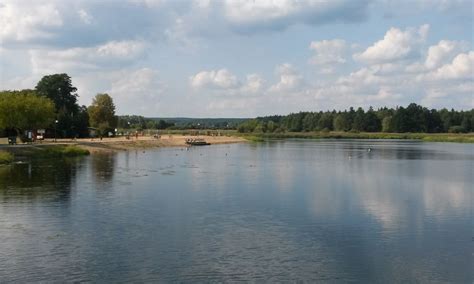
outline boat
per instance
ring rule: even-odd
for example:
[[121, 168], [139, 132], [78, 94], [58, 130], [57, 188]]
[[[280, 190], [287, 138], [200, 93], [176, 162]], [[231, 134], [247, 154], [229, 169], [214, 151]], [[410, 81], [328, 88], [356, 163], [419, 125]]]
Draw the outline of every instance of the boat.
[[186, 144], [194, 146], [200, 146], [211, 145], [210, 143], [205, 141], [204, 139], [200, 138], [187, 138], [186, 140]]

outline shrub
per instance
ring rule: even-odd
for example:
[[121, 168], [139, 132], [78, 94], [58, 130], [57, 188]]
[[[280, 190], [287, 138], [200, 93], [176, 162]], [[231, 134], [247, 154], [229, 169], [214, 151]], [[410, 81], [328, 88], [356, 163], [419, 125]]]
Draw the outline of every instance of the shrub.
[[42, 158], [57, 157], [73, 157], [77, 156], [90, 155], [89, 151], [76, 146], [70, 145], [66, 146], [55, 146], [49, 147], [43, 150], [36, 153], [36, 157]]
[[451, 126], [448, 131], [450, 133], [464, 133], [467, 131], [461, 126]]
[[0, 164], [7, 164], [13, 162], [14, 158], [13, 154], [4, 151], [0, 151]]

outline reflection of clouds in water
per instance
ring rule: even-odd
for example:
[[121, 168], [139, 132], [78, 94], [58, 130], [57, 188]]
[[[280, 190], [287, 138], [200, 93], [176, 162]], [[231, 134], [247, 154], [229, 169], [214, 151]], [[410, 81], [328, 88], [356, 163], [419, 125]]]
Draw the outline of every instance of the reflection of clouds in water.
[[283, 192], [287, 191], [291, 191], [293, 188], [295, 173], [295, 167], [290, 164], [285, 164], [275, 163], [273, 170], [273, 176], [275, 177], [276, 181], [276, 185], [279, 191]]
[[426, 211], [435, 218], [443, 218], [443, 216], [449, 214], [453, 209], [468, 208], [470, 196], [472, 195], [472, 185], [467, 185], [459, 181], [449, 181], [441, 179], [434, 180], [428, 179], [424, 179], [421, 190], [423, 205]]
[[[194, 191], [199, 191], [205, 188], [213, 188], [213, 190], [223, 191], [231, 185], [229, 183], [237, 180], [240, 185], [244, 186], [257, 183], [262, 174], [262, 162], [260, 158], [255, 155], [251, 155], [244, 157], [239, 156], [238, 145], [232, 145], [232, 147], [225, 145], [218, 145], [210, 147], [202, 147], [192, 148], [185, 152], [184, 169], [190, 173], [189, 175], [192, 181], [191, 185]], [[254, 154], [258, 153], [256, 150]]]
[[[469, 192], [462, 180], [453, 180], [448, 174], [438, 167], [431, 164], [421, 163], [415, 168], [401, 168], [394, 164], [384, 161], [380, 161], [371, 167], [367, 165], [359, 167], [357, 176], [352, 176], [350, 182], [353, 191], [362, 207], [388, 230], [396, 229], [400, 227], [415, 226], [420, 229], [422, 219], [427, 215], [442, 220], [446, 215], [451, 216], [455, 211], [468, 206]], [[380, 173], [374, 176], [374, 172]]]
[[[333, 161], [329, 160], [325, 161], [325, 166], [321, 167], [310, 176], [308, 184], [314, 184], [314, 189], [308, 191], [309, 208], [317, 218], [329, 217], [336, 218], [343, 212], [347, 214], [356, 213], [367, 213], [380, 223], [385, 230], [391, 231], [409, 227], [422, 229], [421, 221], [428, 215], [441, 221], [446, 216], [452, 216], [458, 210], [469, 207], [470, 181], [465, 179], [465, 173], [460, 172], [455, 168], [449, 167], [450, 160], [438, 162], [432, 161], [413, 161], [408, 164], [404, 162], [377, 158], [368, 160], [362, 156], [357, 158], [349, 159], [343, 154]], [[444, 153], [443, 158], [448, 154]]]

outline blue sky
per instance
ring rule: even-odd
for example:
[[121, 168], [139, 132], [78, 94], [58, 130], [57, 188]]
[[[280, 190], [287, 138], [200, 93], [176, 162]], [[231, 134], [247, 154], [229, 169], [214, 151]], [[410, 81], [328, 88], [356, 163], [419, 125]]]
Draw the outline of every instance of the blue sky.
[[449, 0], [314, 0], [270, 0], [174, 1], [168, 0], [78, 1], [0, 0], [0, 89], [32, 88], [42, 76], [55, 73], [68, 73], [78, 89], [81, 104], [89, 105], [94, 94], [107, 92], [114, 98], [118, 114], [139, 114], [147, 116], [241, 117], [334, 109], [342, 110], [351, 106], [370, 107], [405, 105], [412, 102], [435, 108], [472, 109], [474, 105], [473, 1]]

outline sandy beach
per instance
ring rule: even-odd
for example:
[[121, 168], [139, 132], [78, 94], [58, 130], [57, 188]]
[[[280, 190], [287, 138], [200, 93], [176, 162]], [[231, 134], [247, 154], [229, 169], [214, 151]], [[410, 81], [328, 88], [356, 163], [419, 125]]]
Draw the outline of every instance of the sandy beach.
[[[161, 147], [185, 147], [189, 146], [185, 142], [186, 138], [197, 138], [194, 136], [172, 135], [164, 135], [159, 138], [156, 138], [148, 136], [135, 137], [128, 139], [123, 137], [98, 139], [80, 139], [73, 142], [75, 144], [90, 151], [92, 153], [106, 151], [117, 151], [135, 149], [139, 149]], [[246, 140], [239, 137], [217, 136], [198, 136], [208, 142], [212, 144], [224, 144], [245, 142]]]
[[[228, 136], [195, 136], [173, 135], [164, 135], [159, 138], [148, 136], [130, 137], [130, 139], [126, 139], [126, 137], [103, 138], [102, 140], [98, 138], [90, 139], [92, 138], [74, 140], [68, 139], [59, 139], [55, 142], [50, 139], [32, 144], [25, 145], [21, 144], [17, 146], [3, 146], [7, 148], [34, 146], [51, 145], [75, 145], [88, 150], [92, 153], [102, 152], [119, 151], [160, 147], [184, 147], [188, 146], [185, 142], [186, 138], [201, 138], [212, 144], [224, 144], [245, 142], [246, 140], [240, 137]], [[6, 144], [6, 141], [0, 141], [0, 144]]]

